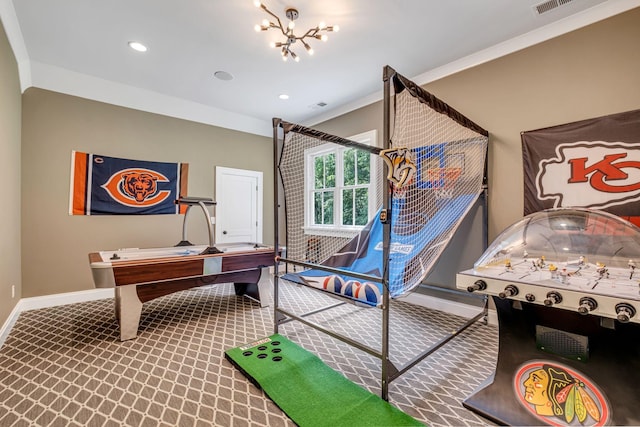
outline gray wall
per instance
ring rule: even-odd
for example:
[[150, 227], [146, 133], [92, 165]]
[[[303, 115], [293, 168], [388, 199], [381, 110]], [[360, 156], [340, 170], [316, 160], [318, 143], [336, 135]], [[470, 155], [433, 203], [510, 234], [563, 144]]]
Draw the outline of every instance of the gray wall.
[[[548, 41], [425, 85], [425, 89], [444, 101], [490, 132], [489, 167], [489, 237], [491, 241], [504, 229], [523, 216], [523, 180], [520, 132], [640, 108], [640, 7]], [[343, 137], [376, 128], [382, 137], [382, 104], [377, 103], [314, 126], [320, 129]]]
[[[21, 281], [20, 197], [21, 141], [21, 95], [17, 64], [3, 27], [0, 22], [0, 183], [0, 199], [1, 203], [0, 214], [0, 326], [4, 323], [20, 298], [22, 286]], [[12, 286], [15, 286], [15, 297], [12, 299]]]
[[[30, 87], [23, 95], [22, 172], [22, 211], [23, 297], [28, 297], [91, 289], [93, 285], [88, 262], [88, 252], [127, 247], [151, 247], [174, 246], [181, 238], [183, 217], [179, 215], [109, 216], [72, 216], [68, 214], [71, 151], [74, 150], [116, 157], [169, 162], [184, 162], [189, 164], [188, 194], [192, 196], [215, 197], [215, 166], [263, 171], [264, 184], [264, 243], [273, 242], [273, 203], [272, 140], [268, 138], [111, 105]], [[208, 240], [205, 222], [196, 211], [190, 221], [189, 240], [197, 244], [206, 244]]]

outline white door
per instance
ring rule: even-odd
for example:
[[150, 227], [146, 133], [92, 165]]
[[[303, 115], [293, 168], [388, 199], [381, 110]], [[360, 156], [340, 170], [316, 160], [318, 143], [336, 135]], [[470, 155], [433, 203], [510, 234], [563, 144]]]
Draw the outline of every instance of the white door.
[[262, 172], [222, 167], [216, 167], [216, 224], [215, 229], [216, 243], [230, 243], [239, 242], [262, 243], [262, 200], [263, 196], [262, 177]]

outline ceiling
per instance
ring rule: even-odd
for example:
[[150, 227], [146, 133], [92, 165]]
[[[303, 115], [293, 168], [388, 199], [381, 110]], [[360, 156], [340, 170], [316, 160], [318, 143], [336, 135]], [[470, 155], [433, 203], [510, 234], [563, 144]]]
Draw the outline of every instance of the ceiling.
[[[558, 0], [561, 5], [541, 14], [533, 10], [540, 0], [457, 0], [453, 1], [407, 0], [263, 0], [264, 5], [286, 22], [284, 11], [289, 5], [297, 8], [296, 35], [324, 21], [330, 25], [339, 25], [341, 31], [329, 34], [328, 42], [313, 40], [314, 55], [309, 57], [299, 42], [292, 47], [302, 60], [284, 62], [278, 50], [269, 47], [269, 42], [282, 40], [282, 35], [274, 30], [256, 32], [253, 27], [269, 16], [249, 0], [3, 0], [0, 16], [17, 59], [23, 90], [32, 86], [139, 109], [269, 136], [271, 117], [280, 117], [288, 121], [312, 124], [381, 99], [383, 65], [390, 65], [400, 73], [422, 84], [589, 24], [640, 5], [640, 0]], [[135, 52], [126, 44], [134, 39], [148, 45], [147, 53]], [[233, 76], [232, 81], [214, 78], [215, 71], [225, 71]], [[286, 101], [278, 98], [283, 92], [290, 96]]]

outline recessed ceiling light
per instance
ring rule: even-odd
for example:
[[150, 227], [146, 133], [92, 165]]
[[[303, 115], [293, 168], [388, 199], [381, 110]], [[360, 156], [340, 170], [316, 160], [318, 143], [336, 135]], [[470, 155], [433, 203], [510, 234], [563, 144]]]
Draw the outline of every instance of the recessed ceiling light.
[[233, 75], [225, 71], [217, 71], [214, 73], [214, 77], [215, 77], [218, 79], [226, 81], [232, 80], [234, 78]]
[[289, 95], [285, 94], [281, 94], [280, 96], [279, 94], [279, 98], [282, 100], [286, 100], [289, 99]]
[[133, 49], [140, 52], [145, 52], [147, 51], [147, 47], [143, 44], [139, 42], [135, 41], [131, 41], [127, 44]]

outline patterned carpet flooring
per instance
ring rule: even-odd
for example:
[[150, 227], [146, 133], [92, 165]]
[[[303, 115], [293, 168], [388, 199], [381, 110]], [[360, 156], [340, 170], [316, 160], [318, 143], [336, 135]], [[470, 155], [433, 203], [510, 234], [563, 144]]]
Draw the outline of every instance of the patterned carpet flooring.
[[[247, 298], [235, 296], [231, 283], [192, 289], [160, 298], [145, 304], [137, 339], [120, 343], [118, 326], [114, 317], [113, 298], [22, 312], [0, 351], [0, 426], [290, 426], [294, 425], [280, 409], [224, 358], [224, 350], [273, 334], [273, 311]], [[433, 426], [468, 426], [491, 425], [488, 421], [463, 408], [461, 401], [473, 392], [494, 370], [497, 354], [497, 327], [478, 322], [390, 384], [389, 401], [418, 420]], [[391, 361], [400, 367], [464, 323], [466, 319], [400, 301], [392, 302], [390, 335]], [[296, 322], [291, 322], [282, 326], [279, 332], [318, 356], [330, 366], [375, 394], [379, 394], [380, 368], [378, 359]], [[379, 344], [380, 311], [347, 305], [314, 315], [310, 319], [374, 347]], [[317, 292], [284, 283], [281, 287], [282, 306], [299, 313], [336, 301]]]

